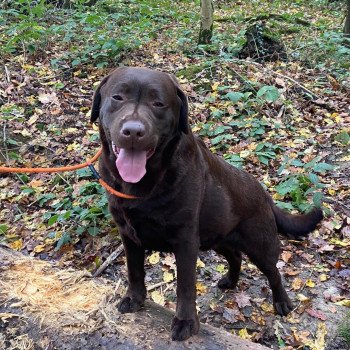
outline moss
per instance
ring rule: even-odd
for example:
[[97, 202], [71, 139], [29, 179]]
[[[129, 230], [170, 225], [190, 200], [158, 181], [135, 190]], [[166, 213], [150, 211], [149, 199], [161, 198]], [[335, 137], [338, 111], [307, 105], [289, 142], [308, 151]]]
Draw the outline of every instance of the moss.
[[195, 78], [197, 74], [208, 68], [211, 65], [207, 62], [204, 62], [204, 63], [193, 65], [189, 65], [185, 68], [179, 70], [177, 74], [177, 76], [182, 76], [187, 79], [190, 80]]

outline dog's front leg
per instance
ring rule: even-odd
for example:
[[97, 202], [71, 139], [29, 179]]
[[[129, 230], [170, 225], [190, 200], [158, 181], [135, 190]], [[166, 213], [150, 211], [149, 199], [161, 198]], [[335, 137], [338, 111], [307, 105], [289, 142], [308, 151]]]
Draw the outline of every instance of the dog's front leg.
[[121, 300], [118, 306], [118, 310], [123, 313], [135, 312], [139, 310], [144, 303], [146, 296], [146, 288], [144, 282], [145, 273], [144, 268], [144, 260], [145, 252], [144, 248], [136, 243], [125, 234], [124, 235], [121, 231], [121, 235], [126, 255], [127, 266], [128, 272], [128, 279], [129, 285], [127, 291], [125, 295]]
[[174, 250], [176, 260], [177, 272], [177, 297], [176, 314], [173, 319], [171, 328], [172, 330], [172, 339], [175, 340], [180, 341], [188, 339], [192, 335], [197, 334], [199, 330], [199, 322], [196, 309], [196, 265], [199, 248], [197, 242], [191, 242], [184, 240], [179, 240], [181, 241]]

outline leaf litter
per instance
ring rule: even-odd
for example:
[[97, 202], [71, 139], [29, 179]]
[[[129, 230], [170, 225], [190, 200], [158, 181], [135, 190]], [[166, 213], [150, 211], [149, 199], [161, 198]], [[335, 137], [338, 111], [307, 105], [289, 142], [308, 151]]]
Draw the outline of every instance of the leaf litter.
[[[201, 136], [211, 150], [235, 166], [243, 167], [259, 179], [276, 201], [289, 203], [289, 209], [304, 210], [318, 198], [313, 193], [323, 193], [323, 206], [327, 216], [320, 227], [304, 242], [282, 241], [282, 253], [278, 265], [296, 309], [285, 318], [273, 314], [270, 290], [262, 274], [247, 259], [243, 263], [237, 290], [223, 293], [215, 286], [227, 268], [226, 261], [212, 252], [201, 254], [198, 264], [197, 303], [201, 320], [226, 329], [244, 338], [285, 349], [306, 346], [312, 349], [333, 349], [329, 344], [336, 333], [337, 324], [349, 306], [349, 279], [350, 213], [349, 166], [350, 102], [349, 93], [338, 80], [321, 68], [307, 68], [298, 61], [259, 64], [248, 60], [233, 59], [227, 60], [204, 51], [190, 54], [171, 49], [178, 46], [166, 32], [160, 32], [154, 39], [144, 44], [135, 54], [124, 57], [122, 64], [152, 67], [174, 73], [190, 99], [192, 130]], [[54, 166], [76, 164], [94, 155], [99, 146], [97, 129], [88, 124], [93, 88], [109, 70], [88, 66], [72, 69], [68, 74], [54, 70], [47, 59], [23, 58], [5, 61], [10, 79], [1, 79], [0, 91], [6, 102], [1, 107], [1, 113], [11, 119], [0, 119], [4, 139], [0, 151], [0, 164], [10, 166]], [[53, 177], [45, 174], [26, 176], [0, 176], [0, 239], [12, 248], [46, 260], [56, 259], [59, 264], [94, 271], [119, 243], [116, 230], [109, 235], [111, 223], [102, 212], [92, 219], [102, 223], [98, 238], [90, 234], [95, 232], [91, 222], [81, 212], [82, 226], [63, 218], [83, 204], [77, 200], [83, 187], [86, 207], [94, 203], [95, 197], [104, 193], [88, 186], [92, 181], [90, 176], [65, 173]], [[175, 301], [176, 269], [173, 255], [150, 252], [147, 262], [146, 283], [157, 287], [149, 293], [153, 300], [172, 309]], [[120, 257], [105, 271], [108, 278], [126, 280], [125, 257]], [[67, 301], [67, 308], [82, 306], [89, 301], [88, 297], [80, 299], [73, 293]], [[35, 271], [19, 265], [33, 289], [46, 286], [35, 286]], [[48, 303], [40, 306], [55, 309], [55, 301], [48, 295], [34, 302]], [[61, 205], [64, 198], [69, 198], [75, 205], [66, 209]], [[63, 215], [42, 220], [48, 211]], [[217, 31], [225, 30], [225, 22], [219, 22]], [[23, 294], [29, 288], [22, 279]], [[13, 280], [20, 275], [13, 271]], [[308, 90], [317, 95], [311, 98]]]

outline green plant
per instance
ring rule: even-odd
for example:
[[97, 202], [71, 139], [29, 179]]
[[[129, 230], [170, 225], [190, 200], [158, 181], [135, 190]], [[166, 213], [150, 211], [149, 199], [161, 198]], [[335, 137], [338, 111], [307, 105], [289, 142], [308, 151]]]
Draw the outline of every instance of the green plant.
[[[47, 210], [43, 216], [43, 220], [50, 229], [48, 238], [56, 240], [56, 250], [60, 249], [62, 245], [76, 239], [83, 234], [88, 234], [92, 236], [98, 235], [108, 221], [110, 217], [107, 198], [105, 194], [105, 190], [96, 182], [85, 182], [79, 189], [78, 193], [70, 186], [62, 186], [61, 190], [66, 195], [58, 197], [57, 192], [53, 193], [36, 193], [34, 189], [27, 186], [22, 188], [22, 192], [33, 195], [38, 205]], [[77, 171], [77, 180], [91, 179], [91, 175], [88, 169], [82, 169]], [[53, 178], [53, 182], [58, 181]]]
[[350, 312], [348, 312], [345, 316], [340, 325], [338, 329], [339, 333], [340, 336], [344, 339], [348, 346], [350, 346]]
[[315, 157], [312, 161], [305, 163], [297, 159], [289, 159], [287, 156], [282, 163], [281, 167], [277, 170], [279, 175], [290, 166], [303, 168], [302, 172], [298, 174], [291, 174], [286, 176], [285, 179], [276, 186], [276, 191], [280, 196], [290, 198], [292, 201], [292, 205], [280, 203], [280, 205], [290, 209], [292, 209], [294, 204], [299, 209], [306, 212], [311, 206], [307, 199], [308, 195], [312, 195], [313, 203], [315, 206], [320, 207], [322, 203], [323, 195], [321, 191], [325, 186], [325, 185], [321, 183], [317, 174], [323, 174], [333, 169], [333, 166], [324, 162], [320, 162], [320, 157]]

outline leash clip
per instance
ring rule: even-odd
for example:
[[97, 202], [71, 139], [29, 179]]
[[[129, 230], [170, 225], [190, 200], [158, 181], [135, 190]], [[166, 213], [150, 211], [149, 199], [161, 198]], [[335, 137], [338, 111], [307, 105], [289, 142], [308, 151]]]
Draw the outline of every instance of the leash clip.
[[99, 173], [97, 171], [93, 165], [94, 164], [88, 164], [88, 166], [94, 177], [94, 178], [98, 180], [102, 178], [101, 177]]

